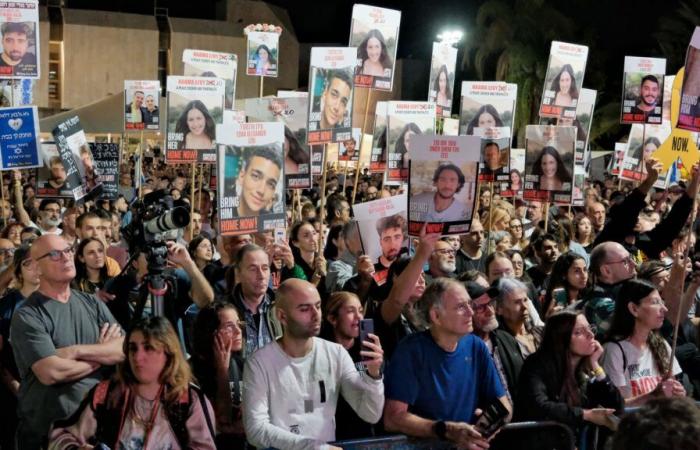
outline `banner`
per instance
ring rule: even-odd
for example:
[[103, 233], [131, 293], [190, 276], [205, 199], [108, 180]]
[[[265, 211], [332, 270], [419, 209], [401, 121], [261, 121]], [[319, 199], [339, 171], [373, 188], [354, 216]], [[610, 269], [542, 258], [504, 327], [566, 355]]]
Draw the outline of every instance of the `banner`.
[[457, 56], [457, 48], [446, 42], [434, 42], [431, 61], [430, 82], [428, 93], [428, 101], [436, 103], [436, 112], [438, 116], [449, 117], [452, 109], [453, 91], [455, 80], [455, 72]]
[[546, 201], [567, 204], [571, 203], [573, 183], [574, 159], [576, 140], [576, 127], [541, 125], [527, 125], [526, 130], [526, 144], [525, 181], [523, 198], [527, 200]]
[[216, 125], [222, 124], [224, 104], [224, 80], [218, 78], [198, 77], [168, 76], [167, 83], [168, 112], [166, 162], [170, 164], [191, 163], [195, 162], [206, 163], [216, 163]]
[[90, 143], [89, 145], [92, 153], [95, 165], [95, 172], [99, 177], [102, 182], [102, 192], [99, 198], [113, 200], [117, 198], [119, 194], [119, 168], [120, 148], [118, 143]]
[[662, 124], [662, 112], [664, 88], [664, 79], [666, 68], [666, 58], [647, 58], [626, 56], [624, 64], [622, 108], [621, 115], [621, 123], [630, 124], [637, 123]]
[[186, 49], [183, 53], [182, 60], [184, 67], [183, 76], [202, 77], [214, 77], [223, 79], [225, 83], [224, 94], [225, 103], [224, 106], [226, 110], [233, 109], [234, 102], [237, 72], [237, 58], [236, 54], [201, 50]]
[[583, 81], [588, 53], [588, 47], [580, 45], [552, 41], [547, 71], [539, 113], [540, 117], [551, 117], [555, 118], [564, 117], [576, 119], [576, 108]]
[[460, 134], [474, 135], [474, 128], [501, 127], [508, 127], [513, 131], [517, 94], [517, 85], [501, 82], [462, 82], [460, 116]]
[[52, 132], [65, 172], [65, 178], [71, 187], [71, 194], [75, 200], [80, 200], [89, 195], [100, 192], [102, 188], [102, 183], [95, 170], [95, 165], [90, 147], [87, 142], [85, 134], [77, 115], [59, 124]]
[[388, 123], [387, 110], [388, 106], [387, 102], [376, 102], [375, 113], [374, 129], [372, 141], [372, 145], [369, 169], [371, 173], [384, 173], [386, 169], [387, 151], [387, 121]]
[[388, 162], [387, 181], [391, 182], [404, 181], [408, 180], [408, 164], [413, 138], [417, 135], [435, 135], [435, 104], [428, 102], [407, 102], [402, 101], [396, 102], [388, 102], [387, 112], [388, 118], [387, 124], [388, 130]]
[[36, 79], [40, 78], [40, 52], [38, 0], [15, 0], [10, 2], [0, 2], [0, 47], [2, 51], [0, 55], [0, 78], [27, 78]]
[[310, 73], [309, 77], [311, 98], [309, 104], [308, 144], [313, 145], [339, 142], [351, 138], [352, 109], [353, 105], [353, 71], [355, 60], [356, 48], [320, 47], [311, 48]]
[[125, 91], [124, 98], [125, 104], [124, 127], [125, 131], [136, 130], [160, 130], [160, 115], [159, 104], [161, 96], [160, 93], [160, 82], [156, 80], [124, 80]]
[[282, 98], [267, 97], [263, 98], [245, 99], [245, 114], [250, 122], [281, 122], [284, 126], [284, 154], [286, 189], [311, 188], [310, 163], [310, 152], [306, 144], [307, 130], [307, 98]]
[[423, 226], [427, 223], [426, 229], [427, 233], [456, 234], [468, 234], [475, 208], [480, 141], [480, 137], [470, 136], [460, 136], [454, 137], [418, 135], [414, 137], [410, 159], [409, 196], [408, 206], [409, 212], [409, 235], [418, 236]]
[[21, 169], [33, 168], [41, 166], [40, 156], [39, 123], [37, 106], [8, 108], [0, 108], [0, 170]]
[[400, 11], [359, 4], [353, 6], [349, 46], [357, 49], [356, 55], [355, 86], [379, 90], [388, 91], [392, 90], [395, 63], [401, 15]]
[[278, 74], [279, 48], [279, 34], [275, 32], [249, 32], [247, 36], [247, 75], [251, 76], [272, 77], [276, 78]]
[[284, 142], [284, 124], [277, 122], [262, 123], [226, 124], [217, 126], [218, 145], [219, 215], [219, 230], [221, 235], [247, 234], [286, 227], [285, 195], [284, 188], [284, 166], [282, 158]]

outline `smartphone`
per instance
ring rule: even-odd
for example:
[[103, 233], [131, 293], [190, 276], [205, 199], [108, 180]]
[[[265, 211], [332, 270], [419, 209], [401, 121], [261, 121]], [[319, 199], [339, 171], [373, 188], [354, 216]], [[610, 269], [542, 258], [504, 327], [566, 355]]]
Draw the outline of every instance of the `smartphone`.
[[283, 228], [276, 228], [275, 231], [275, 243], [277, 244], [284, 243], [286, 240], [286, 230]]
[[505, 425], [505, 421], [509, 414], [508, 410], [499, 399], [495, 399], [488, 407], [484, 409], [476, 424], [478, 430], [484, 438], [489, 439], [497, 431]]
[[[368, 340], [368, 335], [374, 333], [374, 328], [373, 319], [364, 319], [359, 322], [360, 332], [360, 342], [364, 342]], [[363, 360], [365, 359], [363, 356]]]

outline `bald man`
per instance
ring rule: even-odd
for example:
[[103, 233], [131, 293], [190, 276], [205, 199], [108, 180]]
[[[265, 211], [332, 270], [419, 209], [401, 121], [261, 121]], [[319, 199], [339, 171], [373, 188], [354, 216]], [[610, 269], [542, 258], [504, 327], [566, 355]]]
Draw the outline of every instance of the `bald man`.
[[71, 289], [70, 284], [75, 276], [74, 248], [58, 235], [43, 235], [35, 240], [30, 248], [31, 263], [36, 264], [40, 279], [40, 286], [14, 314], [11, 324], [10, 337], [21, 379], [21, 387], [18, 395], [19, 411], [19, 423], [17, 435], [18, 449], [39, 449], [53, 421], [63, 419], [73, 414], [89, 390], [102, 379], [99, 367], [113, 365], [123, 360], [123, 338], [121, 329], [107, 307], [93, 296]]
[[373, 424], [380, 420], [384, 403], [384, 388], [381, 371], [383, 352], [375, 335], [369, 335], [373, 342], [364, 341], [367, 351], [360, 352], [366, 358], [367, 374], [359, 372], [345, 349], [341, 345], [317, 338], [321, 327], [321, 299], [314, 285], [301, 279], [288, 279], [281, 284], [276, 293], [275, 305], [277, 317], [284, 329], [282, 338], [258, 350], [247, 360], [244, 375], [244, 425], [248, 441], [256, 447], [265, 448], [304, 449], [313, 448], [336, 449], [326, 443], [335, 440], [334, 418], [340, 393], [363, 420]]

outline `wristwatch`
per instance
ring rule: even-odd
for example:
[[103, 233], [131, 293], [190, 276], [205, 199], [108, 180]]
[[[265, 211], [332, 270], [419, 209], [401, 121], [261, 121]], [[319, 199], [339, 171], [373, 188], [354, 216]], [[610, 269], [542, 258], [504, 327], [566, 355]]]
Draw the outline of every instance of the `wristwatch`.
[[436, 436], [442, 440], [446, 440], [446, 431], [447, 433], [446, 425], [445, 421], [439, 420], [440, 421], [436, 421], [433, 425], [433, 431]]

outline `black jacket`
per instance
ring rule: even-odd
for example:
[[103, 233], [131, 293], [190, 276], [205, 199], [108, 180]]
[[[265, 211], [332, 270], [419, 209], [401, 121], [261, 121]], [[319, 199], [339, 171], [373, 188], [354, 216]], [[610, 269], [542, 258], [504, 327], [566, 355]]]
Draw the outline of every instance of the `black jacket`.
[[517, 393], [518, 381], [524, 361], [519, 345], [513, 336], [507, 331], [500, 329], [496, 329], [491, 333], [490, 337], [495, 353], [500, 360], [502, 367], [503, 373], [506, 379], [508, 392], [510, 393], [512, 399], [516, 399]]

